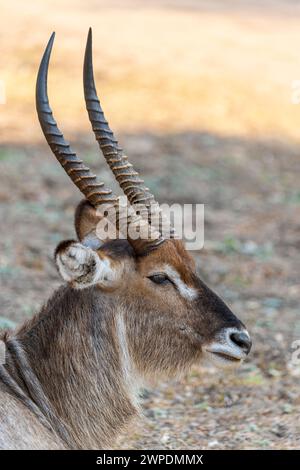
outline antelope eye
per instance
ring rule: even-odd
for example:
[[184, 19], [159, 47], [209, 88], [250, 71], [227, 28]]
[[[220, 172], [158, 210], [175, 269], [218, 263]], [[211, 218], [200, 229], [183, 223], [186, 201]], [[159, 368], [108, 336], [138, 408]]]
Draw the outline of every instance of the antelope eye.
[[148, 277], [153, 283], [157, 284], [161, 284], [161, 285], [169, 283], [171, 283], [171, 282], [167, 275], [160, 273], [162, 274], [155, 274]]

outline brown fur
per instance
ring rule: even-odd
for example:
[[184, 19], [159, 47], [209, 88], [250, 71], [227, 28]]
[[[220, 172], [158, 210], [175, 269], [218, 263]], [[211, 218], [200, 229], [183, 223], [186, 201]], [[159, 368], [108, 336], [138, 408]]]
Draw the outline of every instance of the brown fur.
[[[7, 349], [6, 365], [0, 366], [0, 448], [106, 448], [112, 446], [117, 436], [139, 411], [138, 396], [135, 384], [160, 375], [171, 376], [189, 368], [194, 363], [201, 359], [203, 346], [211, 342], [222, 328], [233, 326], [239, 328], [244, 327], [218, 296], [205, 285], [196, 274], [194, 262], [180, 240], [167, 240], [155, 250], [143, 256], [136, 257], [128, 241], [105, 242], [97, 252], [100, 261], [106, 259], [117, 274], [116, 282], [110, 284], [108, 288], [100, 282], [81, 290], [71, 287], [80, 283], [80, 278], [58, 290], [39, 314], [13, 333], [2, 337]], [[161, 285], [154, 284], [148, 277], [165, 265], [170, 266], [178, 272], [182, 281], [196, 292], [195, 299], [184, 298], [173, 284]], [[81, 204], [77, 212], [75, 225], [80, 241], [94, 229], [95, 215], [89, 205]], [[66, 253], [75, 241], [67, 241], [58, 246], [56, 258]], [[86, 263], [85, 272], [93, 277], [93, 260]]]

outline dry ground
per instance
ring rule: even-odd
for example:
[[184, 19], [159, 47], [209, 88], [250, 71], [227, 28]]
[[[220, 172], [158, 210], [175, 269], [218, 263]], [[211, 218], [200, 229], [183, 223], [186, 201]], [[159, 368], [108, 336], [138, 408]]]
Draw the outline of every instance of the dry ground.
[[60, 282], [52, 262], [52, 251], [61, 239], [73, 236], [72, 220], [75, 204], [80, 198], [42, 142], [34, 110], [34, 82], [40, 54], [52, 28], [58, 32], [51, 69], [50, 86], [53, 106], [66, 134], [91, 166], [108, 182], [111, 177], [94, 144], [84, 110], [81, 87], [81, 71], [85, 37], [89, 25], [94, 26], [96, 75], [105, 108], [114, 128], [118, 130], [121, 142], [160, 201], [205, 202], [205, 248], [196, 255], [201, 276], [223, 296], [248, 327], [253, 337], [253, 351], [247, 363], [235, 374], [221, 374], [212, 368], [196, 366], [187, 376], [178, 381], [162, 383], [144, 392], [145, 419], [119, 443], [124, 448], [297, 448], [300, 444], [300, 370], [290, 365], [293, 340], [300, 339], [299, 295], [300, 201], [299, 174], [299, 138], [300, 108], [291, 103], [291, 83], [300, 77], [300, 8], [296, 1], [234, 1], [169, 0], [148, 2], [144, 1], [83, 1], [5, 2], [1, 0], [1, 39], [0, 78], [6, 82], [7, 105], [0, 105], [0, 214], [1, 226], [0, 249], [0, 317], [17, 322], [31, 316]]

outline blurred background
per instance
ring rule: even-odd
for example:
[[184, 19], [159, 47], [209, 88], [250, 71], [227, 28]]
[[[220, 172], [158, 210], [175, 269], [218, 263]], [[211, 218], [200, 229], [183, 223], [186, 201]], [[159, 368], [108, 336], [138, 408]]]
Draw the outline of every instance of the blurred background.
[[51, 258], [56, 245], [61, 239], [74, 237], [73, 216], [75, 205], [81, 198], [48, 149], [37, 121], [34, 97], [35, 79], [42, 53], [52, 31], [57, 32], [49, 73], [49, 96], [58, 124], [77, 151], [103, 179], [113, 185], [112, 179], [95, 142], [85, 110], [82, 87], [82, 63], [88, 26], [94, 27], [94, 65], [98, 91], [106, 114], [122, 145], [160, 202], [205, 203], [205, 247], [196, 256], [201, 275], [226, 301], [247, 326], [253, 337], [254, 347], [247, 363], [235, 374], [218, 373], [211, 367], [196, 367], [183, 379], [164, 383], [144, 393], [145, 418], [118, 444], [124, 448], [200, 448], [205, 449], [258, 448], [267, 449], [296, 448], [300, 446], [300, 370], [291, 364], [292, 342], [300, 338], [299, 292], [300, 204], [300, 108], [298, 104], [300, 81], [300, 2], [295, 0], [85, 0], [0, 1], [1, 21], [0, 87], [3, 101], [0, 108], [0, 327], [9, 326], [31, 317], [60, 283]]

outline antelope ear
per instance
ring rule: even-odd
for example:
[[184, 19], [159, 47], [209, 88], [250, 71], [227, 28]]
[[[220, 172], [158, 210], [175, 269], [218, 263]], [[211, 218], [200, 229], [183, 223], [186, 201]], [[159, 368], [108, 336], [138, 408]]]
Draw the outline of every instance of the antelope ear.
[[101, 247], [102, 243], [99, 239], [96, 234], [96, 228], [98, 223], [101, 219], [101, 216], [97, 215], [96, 209], [86, 200], [82, 200], [79, 204], [76, 210], [75, 215], [75, 228], [77, 236], [79, 240], [82, 244], [91, 248], [94, 250], [97, 250]]
[[83, 289], [97, 284], [99, 287], [108, 288], [114, 287], [121, 277], [123, 266], [121, 263], [115, 262], [108, 256], [104, 253], [96, 252], [76, 241], [72, 240], [67, 240], [60, 243], [56, 249], [55, 254], [55, 261], [59, 272], [62, 278], [69, 283], [76, 289]]

